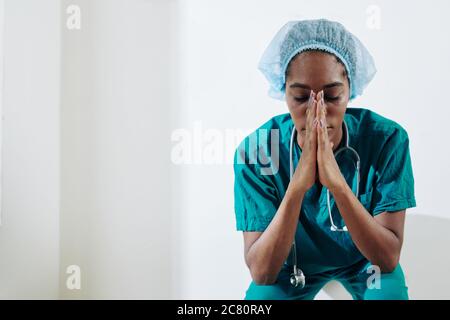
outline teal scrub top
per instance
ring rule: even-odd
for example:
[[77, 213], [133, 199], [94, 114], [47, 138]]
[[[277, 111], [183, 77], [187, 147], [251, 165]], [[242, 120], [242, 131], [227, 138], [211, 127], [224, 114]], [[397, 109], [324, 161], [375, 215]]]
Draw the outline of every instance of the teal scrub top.
[[[414, 180], [410, 156], [408, 134], [400, 125], [368, 109], [351, 107], [346, 109], [344, 120], [348, 128], [349, 146], [356, 150], [360, 158], [360, 168], [359, 201], [372, 216], [385, 212], [398, 211], [416, 206], [414, 191]], [[289, 185], [289, 151], [291, 134], [294, 124], [288, 112], [274, 117], [246, 137], [237, 147], [234, 158], [234, 204], [237, 230], [246, 231], [264, 231], [275, 215]], [[327, 190], [317, 182], [304, 196], [295, 238], [297, 246], [298, 264], [306, 275], [321, 273], [351, 266], [364, 258], [353, 242], [349, 232], [337, 232], [329, 230], [331, 225], [327, 205]], [[349, 150], [344, 152], [335, 157], [341, 172], [356, 194], [356, 159]], [[342, 227], [344, 222], [330, 192], [332, 214], [335, 225]], [[295, 138], [293, 154], [294, 168], [296, 168], [302, 152]], [[336, 151], [346, 144], [344, 134]], [[292, 251], [285, 264], [292, 265]]]

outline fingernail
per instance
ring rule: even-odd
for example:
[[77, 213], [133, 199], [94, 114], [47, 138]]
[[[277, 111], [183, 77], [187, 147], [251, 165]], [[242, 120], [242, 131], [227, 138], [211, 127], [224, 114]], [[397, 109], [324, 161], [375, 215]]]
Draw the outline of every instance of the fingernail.
[[315, 120], [313, 122], [313, 127], [316, 127], [318, 122], [318, 120], [316, 117]]
[[324, 127], [324, 123], [323, 119], [320, 119], [320, 127], [323, 128]]

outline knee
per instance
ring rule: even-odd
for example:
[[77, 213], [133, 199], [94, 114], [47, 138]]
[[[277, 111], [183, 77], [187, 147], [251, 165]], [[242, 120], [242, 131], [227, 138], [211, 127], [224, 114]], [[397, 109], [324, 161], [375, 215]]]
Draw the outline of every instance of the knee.
[[267, 285], [259, 285], [252, 281], [247, 291], [244, 299], [247, 300], [283, 300], [288, 298], [287, 294], [279, 284]]
[[366, 300], [408, 300], [408, 288], [406, 285], [404, 275], [400, 265], [398, 265], [392, 272], [388, 273], [381, 273], [377, 283], [376, 281], [370, 285], [368, 284], [367, 290], [365, 291], [364, 298]]

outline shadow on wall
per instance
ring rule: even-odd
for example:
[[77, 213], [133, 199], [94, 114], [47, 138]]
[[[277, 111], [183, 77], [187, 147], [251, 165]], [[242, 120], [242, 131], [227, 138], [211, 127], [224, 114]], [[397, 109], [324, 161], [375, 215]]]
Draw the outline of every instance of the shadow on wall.
[[[405, 235], [401, 258], [402, 267], [405, 273], [410, 299], [450, 299], [450, 255], [447, 246], [450, 242], [450, 219], [435, 217], [427, 215], [411, 214], [407, 214], [405, 228]], [[323, 290], [327, 294], [333, 299], [343, 300], [352, 298], [340, 283], [333, 281], [325, 286]]]

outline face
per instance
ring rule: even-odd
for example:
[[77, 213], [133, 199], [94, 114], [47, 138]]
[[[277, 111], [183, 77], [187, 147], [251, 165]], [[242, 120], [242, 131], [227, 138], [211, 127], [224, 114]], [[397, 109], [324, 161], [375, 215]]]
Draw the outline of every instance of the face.
[[344, 66], [337, 59], [334, 55], [319, 51], [306, 51], [296, 56], [289, 64], [286, 76], [286, 101], [290, 113], [298, 133], [298, 143], [302, 149], [305, 138], [306, 114], [307, 104], [311, 89], [317, 94], [322, 90], [324, 91], [324, 97], [329, 138], [334, 144], [334, 150], [339, 144], [342, 137], [342, 123], [349, 99], [349, 85]]

